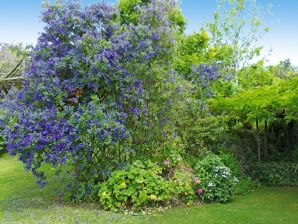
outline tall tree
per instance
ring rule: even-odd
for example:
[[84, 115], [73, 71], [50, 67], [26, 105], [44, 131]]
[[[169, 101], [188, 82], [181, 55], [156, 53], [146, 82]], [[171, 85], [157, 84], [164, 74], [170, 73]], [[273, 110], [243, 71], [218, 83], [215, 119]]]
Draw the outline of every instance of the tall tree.
[[268, 10], [257, 5], [255, 0], [222, 0], [218, 5], [217, 10], [214, 15], [214, 22], [206, 24], [209, 32], [210, 32], [210, 41], [212, 45], [219, 46], [229, 46], [232, 48], [231, 55], [232, 60], [230, 62], [229, 70], [237, 79], [236, 75], [239, 70], [243, 68], [253, 59], [260, 54], [262, 47], [259, 42], [260, 39], [269, 29], [263, 25], [262, 18]]

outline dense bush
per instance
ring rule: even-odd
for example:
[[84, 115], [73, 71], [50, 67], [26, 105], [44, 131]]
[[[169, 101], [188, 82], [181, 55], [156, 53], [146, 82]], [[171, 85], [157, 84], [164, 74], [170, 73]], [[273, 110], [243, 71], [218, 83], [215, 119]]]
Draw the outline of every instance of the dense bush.
[[251, 173], [248, 174], [251, 175], [253, 179], [259, 181], [261, 184], [271, 186], [283, 186], [281, 185], [287, 186], [298, 185], [298, 172], [295, 172], [296, 163], [271, 162], [269, 163], [264, 163], [256, 164], [255, 166], [251, 167]]
[[223, 146], [227, 130], [226, 126], [224, 122], [221, 118], [210, 115], [206, 109], [207, 105], [202, 101], [200, 105], [193, 103], [191, 107], [199, 106], [199, 108], [192, 108], [192, 110], [188, 110], [184, 115], [184, 119], [177, 124], [178, 128], [178, 133], [182, 140], [185, 145], [185, 149], [188, 154], [196, 156], [200, 156], [203, 152], [207, 150], [211, 150], [215, 152], [219, 151]]
[[137, 160], [122, 170], [117, 170], [112, 173], [108, 180], [100, 185], [99, 195], [102, 206], [107, 209], [113, 210], [133, 208], [133, 209], [164, 204], [167, 205], [172, 197], [173, 191], [171, 182], [162, 178], [162, 168], [149, 161], [143, 163], [143, 162]]
[[148, 160], [142, 163], [139, 159], [134, 162], [126, 166], [122, 169], [114, 171], [107, 180], [99, 185], [100, 190], [98, 194], [101, 203], [104, 208], [111, 210], [124, 210], [126, 209], [141, 210], [151, 207], [160, 206], [165, 206], [183, 203], [190, 205], [198, 198], [196, 194], [198, 183], [194, 180], [194, 175], [191, 168], [181, 164], [172, 167], [170, 160], [165, 160], [162, 167]]
[[232, 175], [231, 170], [223, 164], [218, 156], [211, 154], [209, 154], [201, 160], [197, 162], [194, 168], [197, 176], [200, 181], [200, 185], [199, 185], [202, 190], [201, 197], [203, 201], [208, 202], [226, 202], [230, 200], [234, 193], [234, 187], [238, 181], [236, 177]]
[[75, 2], [47, 4], [42, 16], [42, 20], [46, 25], [31, 56], [31, 63], [26, 73], [23, 89], [16, 93], [11, 93], [1, 107], [6, 115], [3, 119], [5, 129], [3, 133], [7, 136], [7, 148], [11, 155], [18, 155], [20, 160], [25, 163], [25, 168], [40, 178], [39, 184], [45, 184], [45, 175], [39, 169], [42, 163], [50, 163], [55, 167], [63, 165], [68, 162], [73, 165], [75, 175], [83, 182], [92, 179], [96, 182], [103, 181], [102, 173], [106, 165], [115, 170], [119, 163], [134, 156], [141, 149], [154, 143], [152, 150], [158, 149], [158, 145], [173, 139], [174, 131], [171, 110], [179, 93], [179, 78], [171, 66], [172, 55], [175, 49], [175, 34], [180, 29], [172, 21], [172, 10], [179, 10], [178, 3], [174, 1], [152, 0], [136, 9], [139, 18], [138, 23], [120, 23], [119, 18], [119, 10], [118, 5], [108, 5], [104, 3], [100, 3], [83, 8]]
[[191, 168], [182, 164], [178, 164], [172, 171], [172, 175], [170, 178], [170, 182], [171, 180], [173, 190], [172, 197], [172, 203], [185, 203], [189, 205], [193, 203], [197, 198], [196, 191], [197, 184], [193, 181], [194, 176], [193, 171]]

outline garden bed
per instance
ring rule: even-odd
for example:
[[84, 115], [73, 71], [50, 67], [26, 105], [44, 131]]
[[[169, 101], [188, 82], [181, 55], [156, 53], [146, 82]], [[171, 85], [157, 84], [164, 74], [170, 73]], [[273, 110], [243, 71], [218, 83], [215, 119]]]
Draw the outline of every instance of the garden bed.
[[[224, 204], [211, 204], [172, 208], [159, 213], [158, 211], [148, 215], [125, 215], [122, 213], [115, 213], [103, 211], [99, 205], [89, 204], [75, 204], [63, 203], [56, 200], [57, 196], [53, 191], [58, 185], [62, 181], [51, 176], [49, 185], [45, 189], [41, 189], [35, 184], [35, 180], [29, 172], [23, 171], [23, 166], [20, 162], [16, 162], [16, 158], [5, 155], [0, 158], [0, 223], [86, 223], [175, 223], [261, 223], [290, 224], [295, 223], [298, 219], [298, 187], [287, 188], [283, 187], [273, 188], [264, 188], [250, 193], [244, 196], [236, 196], [230, 203]], [[50, 168], [46, 167], [44, 168], [49, 174], [53, 173]]]

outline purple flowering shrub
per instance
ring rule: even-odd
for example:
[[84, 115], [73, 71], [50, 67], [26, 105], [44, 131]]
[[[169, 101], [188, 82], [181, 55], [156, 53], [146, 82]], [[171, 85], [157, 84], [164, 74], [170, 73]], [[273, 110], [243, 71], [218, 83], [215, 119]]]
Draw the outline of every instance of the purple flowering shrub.
[[165, 137], [164, 132], [173, 133], [173, 129], [170, 121], [170, 108], [173, 103], [171, 97], [180, 92], [174, 78], [178, 75], [171, 69], [171, 62], [175, 44], [175, 34], [179, 28], [171, 20], [171, 9], [177, 7], [177, 1], [169, 1], [152, 0], [147, 4], [137, 8], [139, 19], [137, 24], [121, 24], [118, 19], [119, 13], [117, 6], [100, 3], [83, 8], [76, 2], [61, 4], [47, 4], [41, 18], [45, 24], [44, 32], [40, 36], [31, 56], [31, 63], [25, 74], [25, 79], [22, 90], [15, 92], [11, 92], [6, 101], [1, 104], [4, 115], [2, 121], [5, 127], [3, 133], [7, 138], [7, 148], [11, 155], [18, 155], [20, 160], [25, 163], [25, 168], [38, 177], [41, 185], [45, 184], [45, 175], [39, 169], [42, 163], [51, 163], [55, 168], [68, 162], [74, 165], [75, 174], [88, 179], [91, 175], [95, 183], [101, 180], [101, 172], [98, 167], [102, 167], [104, 162], [116, 167], [119, 162], [134, 155], [141, 145], [162, 142]]
[[[176, 0], [122, 0], [117, 6], [100, 3], [83, 8], [76, 1], [56, 4], [46, 4], [42, 17], [45, 27], [30, 57], [30, 63], [24, 75], [25, 79], [21, 90], [10, 92], [5, 101], [1, 103], [0, 115], [1, 135], [6, 136], [7, 149], [11, 155], [16, 155], [38, 179], [37, 183], [43, 187], [46, 183], [46, 175], [39, 169], [45, 162], [56, 168], [67, 164], [73, 177], [68, 179], [67, 191], [64, 196], [77, 200], [99, 200], [106, 209], [125, 209], [168, 204], [172, 202], [185, 202], [190, 204], [198, 197], [206, 196], [208, 180], [198, 175], [199, 179], [193, 179], [193, 170], [184, 163], [185, 156], [196, 155], [218, 135], [223, 132], [217, 128], [213, 131], [218, 125], [210, 119], [206, 119], [208, 112], [204, 100], [212, 96], [212, 84], [222, 78], [218, 65], [201, 64], [191, 67], [191, 73], [186, 77], [174, 68], [177, 45], [176, 37], [180, 35], [184, 23]], [[156, 162], [164, 165], [159, 167]], [[206, 132], [206, 126], [210, 127]]]

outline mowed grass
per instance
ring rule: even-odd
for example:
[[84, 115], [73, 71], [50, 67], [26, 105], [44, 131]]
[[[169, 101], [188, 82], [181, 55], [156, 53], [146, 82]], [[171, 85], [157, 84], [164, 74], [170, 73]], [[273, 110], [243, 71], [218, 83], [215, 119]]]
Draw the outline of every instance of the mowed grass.
[[[227, 204], [213, 204], [199, 205], [188, 207], [173, 208], [160, 213], [155, 213], [148, 215], [126, 215], [119, 213], [108, 212], [101, 210], [99, 205], [95, 204], [74, 204], [62, 203], [57, 200], [54, 189], [62, 185], [60, 179], [50, 177], [50, 183], [45, 189], [41, 189], [35, 184], [35, 180], [29, 172], [24, 171], [23, 165], [14, 158], [4, 154], [0, 159], [0, 223], [56, 223], [119, 223], [123, 224], [128, 223], [134, 223], [189, 224], [196, 223], [213, 224], [219, 224], [223, 223], [232, 224], [250, 223], [257, 224], [294, 224], [298, 223], [298, 188], [267, 188], [261, 189], [244, 196], [236, 196], [233, 201]], [[48, 167], [45, 167], [51, 177], [54, 171]]]

